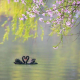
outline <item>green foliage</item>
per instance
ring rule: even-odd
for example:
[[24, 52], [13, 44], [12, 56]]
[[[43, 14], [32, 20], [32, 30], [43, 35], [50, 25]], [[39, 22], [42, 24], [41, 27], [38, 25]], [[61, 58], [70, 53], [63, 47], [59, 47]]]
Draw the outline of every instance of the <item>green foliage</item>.
[[3, 37], [3, 42], [0, 43], [1, 44], [3, 44], [4, 41], [9, 39], [8, 38], [8, 37], [10, 30], [9, 26], [7, 26], [5, 30], [5, 33]]
[[[0, 14], [1, 16], [4, 12], [4, 16], [5, 14], [7, 18], [8, 17], [11, 16], [13, 18], [11, 22], [12, 24], [11, 31], [12, 29], [12, 34], [15, 35], [15, 40], [19, 38], [23, 38], [23, 41], [29, 40], [27, 39], [31, 37], [34, 38], [38, 37], [37, 32], [37, 19], [35, 22], [34, 18], [32, 18], [28, 17], [28, 14], [27, 16], [25, 12], [29, 9], [27, 8], [29, 8], [33, 5], [32, 2], [32, 0], [24, 0], [26, 1], [26, 5], [27, 5], [26, 7], [23, 3], [22, 5], [22, 2], [17, 3], [17, 2], [12, 1], [14, 0], [10, 0], [10, 4], [8, 4], [7, 0], [6, 1], [5, 0], [1, 1], [0, 6]], [[8, 41], [8, 36], [10, 31], [9, 27], [11, 26], [6, 26], [5, 33], [3, 37], [3, 42], [2, 43], [7, 39]], [[28, 19], [23, 20], [19, 20], [19, 18], [22, 18], [22, 14], [25, 14], [25, 15]], [[5, 20], [2, 26], [3, 27], [8, 23], [8, 19], [6, 22]]]
[[40, 27], [42, 31], [41, 38], [42, 42], [43, 40], [44, 32], [43, 27]]
[[[14, 2], [14, 0], [10, 0], [10, 3], [7, 2], [7, 0], [1, 0], [0, 3], [0, 15], [5, 15], [8, 19], [8, 20], [3, 23], [2, 27], [6, 27], [5, 31], [6, 31], [3, 38], [3, 42], [2, 43], [7, 39], [8, 41], [8, 37], [10, 30], [11, 29], [13, 35], [15, 35], [15, 40], [19, 38], [23, 39], [23, 42], [29, 39], [30, 38], [34, 38], [38, 37], [37, 30], [38, 30], [37, 23], [38, 23], [37, 20], [38, 18], [41, 22], [43, 22], [47, 24], [51, 24], [51, 31], [49, 35], [50, 36], [54, 36], [52, 35], [57, 34], [57, 36], [60, 36], [60, 42], [62, 42], [63, 36], [67, 36], [73, 26], [73, 22], [74, 24], [74, 26], [78, 26], [80, 22], [78, 23], [76, 23], [76, 18], [74, 17], [76, 13], [76, 11], [79, 11], [80, 10], [79, 7], [80, 4], [77, 4], [77, 7], [75, 3], [75, 5], [73, 5], [73, 1], [63, 0], [63, 1], [61, 0], [57, 2], [61, 2], [57, 4], [59, 5], [57, 7], [54, 3], [50, 9], [46, 4], [47, 1], [46, 0], [42, 0], [46, 2], [45, 3], [43, 2], [39, 2], [40, 0], [37, 1], [37, 2], [33, 3], [33, 0], [25, 0], [25, 4], [24, 2], [23, 4], [21, 0], [18, 2]], [[10, 29], [10, 26], [6, 26], [8, 23], [9, 19], [9, 17], [12, 17], [13, 18], [11, 22], [12, 22], [12, 25]], [[41, 36], [41, 41], [42, 39], [43, 41], [44, 31], [43, 27], [40, 27], [41, 31], [42, 31]], [[44, 18], [41, 18], [41, 21], [38, 15], [40, 15], [50, 18], [45, 20]], [[57, 44], [58, 45], [53, 47], [55, 48], [61, 43]], [[35, 14], [37, 19], [31, 16], [35, 16]], [[76, 0], [74, 1], [78, 2]], [[46, 14], [43, 14], [44, 13]]]

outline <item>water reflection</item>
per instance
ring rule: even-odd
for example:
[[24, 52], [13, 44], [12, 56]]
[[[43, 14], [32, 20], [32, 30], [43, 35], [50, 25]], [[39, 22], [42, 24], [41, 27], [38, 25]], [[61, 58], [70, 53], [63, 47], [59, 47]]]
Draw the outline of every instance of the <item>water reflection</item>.
[[[5, 47], [3, 50], [0, 50], [1, 53], [0, 58], [0, 79], [7, 80], [21, 80], [25, 79], [32, 80], [54, 80], [52, 79], [57, 80], [77, 80], [78, 77], [76, 76], [79, 76], [80, 69], [79, 68], [79, 63], [78, 59], [79, 60], [78, 55], [80, 51], [76, 48], [79, 45], [76, 42], [72, 44], [74, 45], [70, 45], [70, 46], [65, 48], [61, 47], [57, 50], [53, 50], [52, 48], [42, 46], [42, 42], [40, 47], [40, 45], [38, 45], [30, 46], [32, 51], [31, 52], [29, 47], [28, 49], [28, 45], [30, 44], [31, 45], [30, 43], [23, 44], [16, 43], [18, 44], [16, 45], [12, 44], [8, 46], [7, 44], [8, 47], [4, 46], [5, 44], [2, 45]], [[32, 57], [36, 58], [38, 63], [40, 64], [37, 65], [17, 65], [13, 64], [13, 63], [16, 58], [20, 58], [20, 60], [23, 55], [30, 55], [31, 57], [32, 59]], [[6, 51], [4, 51], [4, 50], [6, 47]]]

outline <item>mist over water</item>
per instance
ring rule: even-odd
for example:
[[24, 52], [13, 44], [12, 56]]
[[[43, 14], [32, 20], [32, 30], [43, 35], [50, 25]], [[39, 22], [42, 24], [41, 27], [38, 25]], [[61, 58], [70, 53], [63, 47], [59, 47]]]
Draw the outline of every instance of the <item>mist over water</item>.
[[[80, 53], [80, 41], [79, 43], [80, 37], [76, 40], [77, 35], [68, 37], [64, 37], [63, 42], [63, 44], [60, 44], [59, 48], [55, 50], [54, 48], [53, 50], [53, 45], [56, 45], [59, 41], [59, 37], [56, 37], [56, 35], [49, 37], [48, 35], [50, 32], [49, 25], [44, 24], [39, 22], [39, 25], [37, 26], [40, 26], [40, 24], [44, 27], [45, 31], [45, 35], [43, 41], [41, 41], [40, 34], [41, 34], [41, 30], [39, 28], [38, 31], [39, 37], [35, 39], [30, 39], [24, 43], [19, 39], [13, 43], [14, 37], [10, 32], [9, 39], [9, 40], [3, 43], [5, 44], [1, 45], [0, 46], [0, 80], [79, 80], [80, 78], [80, 57], [79, 59]], [[29, 55], [31, 60], [31, 58], [36, 58], [36, 62], [38, 62], [38, 64], [36, 65], [17, 65], [13, 63], [15, 60], [17, 58], [21, 60], [22, 56], [26, 56]], [[2, 40], [3, 35], [4, 31], [4, 28], [1, 27], [1, 25], [6, 19], [6, 18], [2, 16], [1, 18], [0, 25], [0, 43]], [[75, 33], [77, 33], [78, 29], [79, 28], [77, 28], [72, 31]]]

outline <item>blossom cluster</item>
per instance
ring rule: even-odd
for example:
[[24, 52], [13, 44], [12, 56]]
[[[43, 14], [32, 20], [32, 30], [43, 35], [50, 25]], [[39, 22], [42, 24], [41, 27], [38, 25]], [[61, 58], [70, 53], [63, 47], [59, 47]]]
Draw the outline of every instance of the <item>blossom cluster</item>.
[[[51, 8], [46, 8], [46, 10], [41, 12], [40, 11], [41, 5], [45, 7], [43, 0], [33, 0], [33, 4], [35, 5], [30, 6], [32, 7], [27, 10], [29, 11], [26, 11], [26, 15], [30, 15], [28, 16], [32, 18], [35, 17], [36, 17], [36, 16], [41, 14], [43, 17], [40, 17], [39, 20], [39, 21], [44, 22], [46, 22], [46, 24], [51, 24], [52, 23], [54, 27], [56, 24], [62, 24], [63, 20], [66, 19], [66, 22], [65, 20], [63, 24], [65, 24], [67, 26], [72, 27], [72, 23], [74, 22], [73, 14], [77, 14], [75, 13], [79, 11], [79, 8], [78, 8], [80, 5], [80, 1], [79, 0], [71, 1], [73, 0], [67, 1], [67, 3], [68, 4], [64, 5], [65, 1], [63, 0], [57, 0], [55, 4], [54, 5], [53, 3]], [[50, 17], [49, 20], [45, 20], [42, 18], [45, 16], [49, 16]], [[25, 1], [26, 0], [21, 0], [23, 4], [24, 3], [26, 6]], [[14, 0], [14, 2], [19, 2], [19, 0]], [[56, 18], [54, 20], [54, 16], [55, 14]], [[18, 18], [21, 20], [23, 20], [23, 18]], [[10, 0], [8, 0], [8, 3], [10, 3]], [[59, 6], [60, 7], [57, 6], [58, 4]], [[77, 6], [76, 8], [74, 7]], [[25, 15], [24, 17], [26, 17]]]
[[[29, 17], [33, 18], [31, 17], [36, 17], [36, 15], [40, 15], [40, 13], [43, 17], [41, 17], [40, 16], [39, 21], [44, 22], [46, 22], [46, 24], [51, 24], [52, 22], [54, 27], [56, 24], [62, 24], [63, 20], [66, 19], [63, 24], [65, 24], [67, 26], [72, 27], [72, 24], [74, 21], [73, 15], [76, 14], [77, 11], [78, 13], [79, 9], [78, 7], [80, 6], [80, 1], [79, 0], [75, 1], [70, 0], [69, 2], [68, 0], [68, 4], [64, 5], [65, 4], [62, 4], [66, 2], [63, 0], [59, 1], [59, 0], [56, 1], [56, 4], [53, 4], [51, 8], [48, 8], [44, 11], [40, 12], [40, 7], [41, 5], [45, 7], [44, 4], [43, 0], [33, 0], [33, 4], [36, 4], [31, 6], [33, 7], [29, 8], [28, 12], [27, 10], [26, 12], [28, 16], [29, 14]], [[42, 18], [45, 16], [49, 16], [50, 17], [49, 20], [45, 20]], [[54, 16], [55, 14], [56, 18], [54, 20]], [[56, 6], [58, 3], [59, 7]], [[74, 7], [77, 6], [76, 8]]]
[[[57, 33], [59, 35], [67, 35], [69, 31], [69, 28], [70, 30], [73, 26], [73, 24], [79, 16], [80, 15], [79, 11], [80, 11], [80, 0], [73, 0], [75, 1], [71, 0], [65, 0], [67, 1], [63, 0], [56, 0], [56, 2], [51, 5], [53, 6], [49, 8], [43, 0], [33, 0], [32, 3], [31, 7], [27, 9], [26, 14], [23, 13], [22, 16], [23, 17], [18, 19], [21, 20], [28, 19], [28, 17], [33, 18], [34, 17], [35, 18], [37, 16], [41, 15], [41, 17], [38, 17], [38, 20], [47, 24], [51, 25], [51, 27], [52, 33], [50, 35], [54, 34], [53, 33], [53, 31]], [[27, 6], [25, 1], [26, 1], [28, 0], [14, 0], [14, 2], [20, 2], [21, 1], [23, 5], [24, 4], [26, 6]], [[45, 21], [44, 17], [48, 17], [47, 21], [46, 19]], [[8, 3], [10, 3], [10, 0], [8, 0]], [[56, 45], [55, 49], [57, 47], [58, 48]], [[42, 8], [43, 6], [43, 10]], [[77, 14], [78, 12], [79, 14]]]
[[22, 14], [22, 18], [19, 18], [19, 20], [23, 20], [28, 19], [24, 14]]
[[[25, 0], [14, 0], [14, 2], [19, 2], [20, 1], [24, 4], [26, 5]], [[8, 5], [10, 2], [10, 0], [8, 0]]]

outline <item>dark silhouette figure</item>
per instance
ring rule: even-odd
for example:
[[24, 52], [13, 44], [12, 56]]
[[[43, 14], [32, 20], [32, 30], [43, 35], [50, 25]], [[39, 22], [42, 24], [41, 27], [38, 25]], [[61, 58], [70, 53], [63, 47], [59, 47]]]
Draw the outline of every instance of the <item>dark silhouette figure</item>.
[[[27, 60], [27, 56], [26, 57], [25, 56], [22, 57], [22, 61], [18, 59], [15, 59], [15, 62], [14, 62], [15, 64], [25, 64], [26, 63], [26, 61], [29, 61]], [[26, 60], [26, 61], [25, 60]]]
[[37, 59], [30, 59], [32, 60], [28, 63], [29, 59], [29, 56], [25, 56], [27, 57], [23, 56], [22, 59], [22, 61], [18, 59], [15, 59], [15, 62], [13, 63], [17, 64], [39, 64], [34, 61]]

